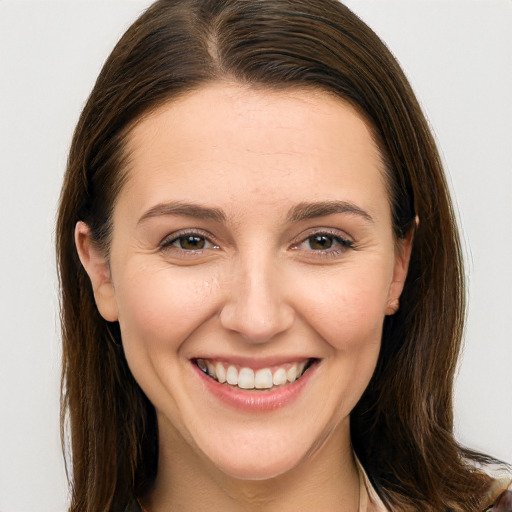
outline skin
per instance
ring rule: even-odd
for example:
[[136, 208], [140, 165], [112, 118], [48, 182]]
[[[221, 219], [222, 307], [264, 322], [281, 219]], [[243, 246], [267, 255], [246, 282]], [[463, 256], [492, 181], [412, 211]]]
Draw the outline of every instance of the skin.
[[[388, 193], [380, 155], [365, 121], [346, 103], [325, 93], [300, 90], [279, 92], [221, 83], [207, 86], [162, 107], [138, 123], [128, 137], [129, 177], [115, 204], [109, 261], [92, 243], [87, 225], [78, 222], [75, 237], [80, 258], [90, 277], [99, 311], [107, 321], [119, 321], [127, 359], [135, 378], [156, 408], [159, 430], [159, 468], [154, 488], [143, 502], [150, 512], [169, 510], [280, 510], [358, 510], [358, 477], [350, 446], [349, 416], [372, 376], [378, 358], [384, 315], [393, 314], [405, 280], [411, 246], [411, 236], [400, 242], [393, 237]], [[286, 406], [265, 412], [243, 411], [221, 402], [204, 389], [203, 378], [190, 360], [197, 357], [227, 359], [235, 356], [252, 360], [314, 358], [318, 361], [303, 391]], [[298, 204], [343, 201], [352, 209], [298, 219], [289, 214]], [[155, 206], [171, 202], [189, 203], [219, 210], [224, 218], [200, 218], [172, 208], [154, 210]], [[203, 247], [196, 250], [178, 237], [192, 233]]]

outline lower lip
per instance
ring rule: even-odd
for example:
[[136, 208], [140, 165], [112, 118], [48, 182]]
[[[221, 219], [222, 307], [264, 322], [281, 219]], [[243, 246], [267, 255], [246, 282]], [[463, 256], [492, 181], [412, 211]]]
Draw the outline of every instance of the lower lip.
[[194, 364], [193, 362], [192, 364], [207, 390], [219, 400], [232, 407], [242, 410], [251, 412], [262, 411], [270, 411], [284, 407], [294, 401], [302, 392], [315, 372], [318, 365], [315, 363], [298, 379], [292, 383], [287, 384], [272, 390], [245, 390], [226, 384], [222, 384], [207, 375]]

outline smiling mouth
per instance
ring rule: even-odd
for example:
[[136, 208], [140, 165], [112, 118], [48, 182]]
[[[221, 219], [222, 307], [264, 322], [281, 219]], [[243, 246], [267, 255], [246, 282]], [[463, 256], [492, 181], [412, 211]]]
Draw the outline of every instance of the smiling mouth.
[[262, 368], [255, 370], [248, 367], [241, 367], [221, 361], [214, 361], [200, 358], [193, 361], [203, 373], [219, 383], [245, 390], [271, 390], [292, 383], [301, 378], [304, 374], [313, 364], [316, 360], [310, 359], [299, 362], [287, 363], [279, 366]]

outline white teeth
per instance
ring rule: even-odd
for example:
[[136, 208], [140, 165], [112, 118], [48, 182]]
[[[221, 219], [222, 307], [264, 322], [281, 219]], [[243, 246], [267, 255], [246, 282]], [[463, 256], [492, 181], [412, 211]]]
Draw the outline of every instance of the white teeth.
[[212, 377], [215, 377], [215, 370], [214, 366], [210, 362], [206, 362], [207, 370], [208, 374]]
[[274, 373], [273, 378], [273, 385], [277, 386], [285, 384], [287, 381], [287, 376], [286, 371], [284, 368], [280, 368]]
[[302, 375], [307, 364], [307, 361], [286, 365], [289, 368], [280, 367], [276, 368], [273, 374], [271, 368], [263, 368], [256, 370], [246, 367], [237, 370], [236, 366], [230, 365], [226, 367], [225, 363], [219, 362], [213, 363], [207, 360], [201, 359], [196, 359], [197, 366], [205, 373], [220, 383], [227, 383], [232, 386], [237, 386], [242, 389], [270, 389], [274, 386], [280, 386], [289, 383], [293, 383]]
[[273, 384], [273, 378], [271, 370], [268, 368], [257, 370], [254, 376], [254, 387], [257, 389], [270, 389]]
[[226, 379], [228, 383], [229, 384], [233, 385], [237, 385], [238, 383], [238, 372], [235, 367], [236, 366], [229, 366], [226, 373]]
[[226, 382], [226, 371], [223, 364], [219, 362], [215, 365], [215, 367], [216, 377], [219, 382], [222, 383]]
[[255, 383], [255, 375], [253, 370], [249, 368], [242, 368], [238, 375], [238, 387], [242, 389], [254, 389]]
[[296, 365], [294, 365], [290, 367], [286, 373], [287, 375], [287, 380], [291, 383], [293, 383], [297, 378], [297, 369]]

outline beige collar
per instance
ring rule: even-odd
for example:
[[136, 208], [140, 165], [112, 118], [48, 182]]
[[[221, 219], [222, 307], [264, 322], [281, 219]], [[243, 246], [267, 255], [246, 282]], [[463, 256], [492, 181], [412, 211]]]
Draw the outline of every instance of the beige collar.
[[367, 475], [356, 454], [354, 452], [354, 458], [359, 476], [359, 512], [388, 512], [382, 501], [373, 487]]
[[[359, 512], [389, 512], [373, 487], [367, 475], [356, 454], [354, 452], [354, 458], [359, 475], [360, 488], [359, 491]], [[485, 472], [495, 480], [488, 491], [487, 500], [490, 503], [494, 503], [502, 493], [508, 489], [512, 492], [512, 477], [508, 471], [494, 466], [480, 467], [480, 469]]]

